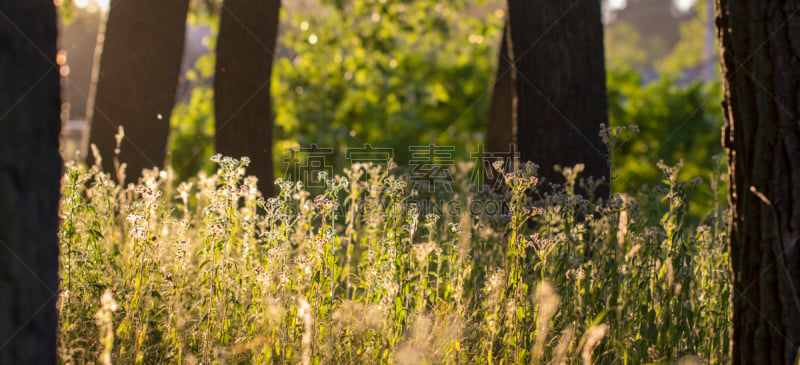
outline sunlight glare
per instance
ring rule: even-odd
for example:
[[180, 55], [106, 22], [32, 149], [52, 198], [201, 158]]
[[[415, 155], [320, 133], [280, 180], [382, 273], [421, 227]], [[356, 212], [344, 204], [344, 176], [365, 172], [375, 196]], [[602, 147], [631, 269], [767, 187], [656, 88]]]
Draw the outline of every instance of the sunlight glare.
[[697, 0], [674, 0], [674, 2], [676, 9], [682, 12], [685, 12], [691, 9], [695, 4]]
[[79, 8], [92, 8], [96, 7], [104, 11], [108, 9], [110, 0], [73, 0], [74, 5]]
[[614, 10], [619, 10], [624, 9], [627, 5], [627, 0], [610, 0], [608, 3], [609, 7]]

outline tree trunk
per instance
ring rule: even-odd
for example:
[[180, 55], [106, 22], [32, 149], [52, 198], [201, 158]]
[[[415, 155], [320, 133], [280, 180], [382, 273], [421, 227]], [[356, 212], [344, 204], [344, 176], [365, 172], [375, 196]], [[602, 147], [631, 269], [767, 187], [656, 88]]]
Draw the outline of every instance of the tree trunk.
[[62, 161], [59, 154], [60, 114], [61, 105], [59, 68], [55, 63], [57, 30], [55, 6], [52, 0], [2, 0], [0, 4], [0, 114], [0, 226], [0, 364], [57, 364], [56, 350], [58, 281], [58, 206]]
[[[187, 13], [190, 0], [111, 0], [104, 37], [98, 36], [99, 43], [105, 39], [100, 62], [93, 109], [89, 112], [92, 123], [90, 141], [96, 145], [101, 153], [103, 170], [107, 172], [114, 172], [115, 137], [121, 124], [125, 129], [125, 138], [121, 147], [120, 162], [127, 163], [127, 182], [134, 182], [145, 168], [164, 167], [170, 116], [175, 102], [183, 55]], [[86, 160], [93, 164], [91, 153]]]
[[797, 244], [800, 237], [800, 101], [800, 13], [800, 2], [787, 0], [756, 1], [740, 0], [717, 0], [717, 27], [721, 45], [723, 74], [725, 85], [723, 105], [725, 120], [722, 139], [729, 157], [731, 215], [730, 238], [730, 252], [733, 274], [733, 320], [732, 363], [737, 364], [795, 364], [800, 342], [800, 256]]
[[280, 0], [251, 1], [247, 0], [226, 0], [223, 4], [217, 48], [217, 61], [214, 85], [215, 89], [216, 151], [224, 155], [238, 158], [246, 156], [252, 160], [247, 173], [258, 177], [258, 189], [266, 196], [271, 195], [273, 182], [272, 145], [272, 133], [273, 121], [270, 96], [270, 81], [278, 28]]
[[509, 47], [508, 30], [507, 24], [502, 35], [495, 80], [491, 96], [487, 129], [486, 146], [486, 152], [497, 152], [501, 153], [510, 152], [512, 144], [516, 144], [516, 121], [514, 117], [515, 90], [513, 70], [511, 65], [513, 57]]
[[[552, 1], [508, 0], [510, 32], [515, 69], [517, 97], [517, 140], [522, 161], [530, 160], [540, 165], [540, 175], [545, 179], [544, 184], [564, 182], [563, 175], [553, 170], [554, 165], [570, 166], [580, 163], [586, 164], [583, 176], [610, 179], [610, 172], [606, 147], [599, 136], [601, 122], [608, 124], [608, 112], [600, 0]], [[601, 197], [608, 195], [608, 188], [604, 187], [598, 192]]]

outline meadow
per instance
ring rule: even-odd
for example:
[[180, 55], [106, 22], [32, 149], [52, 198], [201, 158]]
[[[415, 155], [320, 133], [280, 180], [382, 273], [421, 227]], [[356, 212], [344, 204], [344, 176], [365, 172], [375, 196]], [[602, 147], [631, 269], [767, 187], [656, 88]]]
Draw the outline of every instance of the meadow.
[[[699, 187], [710, 189], [714, 198], [724, 186], [718, 158], [712, 174], [680, 182], [679, 167], [658, 163], [663, 183], [601, 199], [592, 195], [600, 182], [581, 176], [582, 165], [561, 168], [567, 182], [560, 187], [538, 183], [536, 164], [493, 164], [497, 185], [475, 184], [468, 174], [474, 166], [463, 162], [452, 168], [453, 190], [432, 194], [421, 190], [394, 164], [356, 163], [335, 176], [316, 175], [326, 188], [314, 189], [301, 182], [277, 180], [277, 197], [265, 198], [257, 191], [255, 178], [247, 176], [248, 159], [213, 156], [216, 172], [178, 181], [172, 169], [145, 171], [138, 185], [121, 186], [124, 165], [114, 176], [100, 172], [100, 167], [68, 163], [62, 184], [61, 220], [61, 278], [59, 352], [62, 363], [222, 364], [295, 363], [490, 364], [657, 363], [678, 361], [724, 363], [729, 360], [731, 283], [727, 247], [727, 202], [712, 201], [710, 212], [700, 217], [691, 208], [692, 193]], [[612, 142], [621, 131], [609, 129]], [[448, 202], [431, 206], [432, 199]]]

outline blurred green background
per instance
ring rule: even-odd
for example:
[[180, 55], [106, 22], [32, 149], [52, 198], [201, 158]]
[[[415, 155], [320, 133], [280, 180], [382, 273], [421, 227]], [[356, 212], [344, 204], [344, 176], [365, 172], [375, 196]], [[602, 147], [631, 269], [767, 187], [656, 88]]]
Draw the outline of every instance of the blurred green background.
[[[499, 42], [505, 16], [504, 1], [456, 0], [284, 0], [281, 17], [280, 34], [272, 86], [275, 126], [273, 147], [276, 176], [285, 175], [287, 150], [312, 144], [334, 149], [329, 161], [337, 172], [346, 167], [345, 148], [365, 145], [394, 148], [396, 162], [403, 167], [410, 160], [409, 146], [435, 144], [455, 147], [452, 159], [465, 162], [485, 139], [487, 115]], [[660, 159], [672, 166], [683, 160], [682, 179], [701, 177], [709, 181], [715, 155], [720, 155], [721, 88], [712, 17], [707, 0], [604, 0], [604, 13], [610, 120], [612, 126], [638, 125], [640, 133], [623, 137], [614, 154], [614, 191], [633, 193], [645, 184], [656, 186], [662, 177], [656, 164]], [[169, 162], [182, 180], [212, 168], [214, 123], [212, 82], [214, 69], [213, 53], [218, 0], [195, 0], [187, 29], [187, 46], [180, 98], [171, 118]], [[66, 10], [61, 40], [70, 68], [67, 91], [65, 154], [69, 158], [84, 144], [85, 128], [80, 122], [86, 99], [78, 90], [87, 88], [98, 23], [105, 5], [91, 0], [75, 0], [62, 3]], [[708, 211], [711, 191], [707, 183], [700, 185], [692, 202], [696, 213]]]

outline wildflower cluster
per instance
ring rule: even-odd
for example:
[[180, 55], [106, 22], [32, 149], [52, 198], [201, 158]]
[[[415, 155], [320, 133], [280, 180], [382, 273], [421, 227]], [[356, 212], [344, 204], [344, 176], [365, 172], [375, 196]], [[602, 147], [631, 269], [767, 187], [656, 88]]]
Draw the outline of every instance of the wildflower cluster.
[[[262, 197], [255, 179], [244, 174], [249, 160], [215, 156], [218, 172], [178, 183], [169, 169], [146, 171], [137, 185], [121, 186], [98, 168], [68, 164], [63, 186], [61, 243], [60, 356], [64, 363], [563, 363], [602, 363], [664, 361], [691, 354], [716, 364], [727, 360], [730, 281], [724, 246], [723, 209], [702, 222], [689, 221], [687, 198], [701, 181], [678, 182], [677, 167], [665, 167], [665, 186], [646, 190], [636, 197], [620, 194], [604, 200], [576, 195], [574, 187], [581, 182], [594, 186], [594, 180], [580, 178], [583, 165], [560, 168], [568, 183], [555, 191], [539, 190], [536, 165], [528, 163], [517, 169], [496, 162], [509, 193], [502, 198], [509, 211], [503, 223], [485, 211], [431, 212], [421, 209], [419, 197], [409, 186], [408, 177], [391, 173], [391, 166], [355, 164], [341, 176], [319, 176], [326, 189], [312, 194], [301, 183], [278, 179], [276, 197]], [[451, 198], [474, 202], [477, 193], [465, 189], [453, 192]]]

